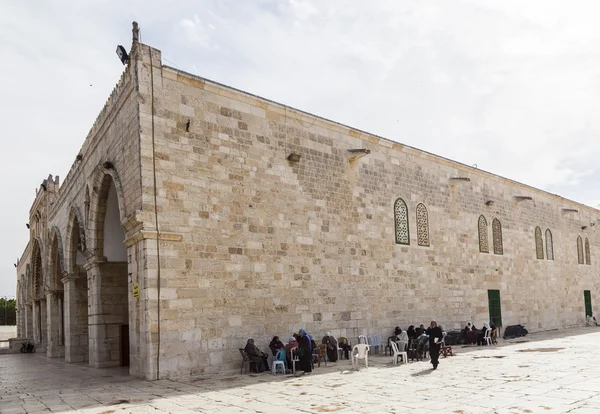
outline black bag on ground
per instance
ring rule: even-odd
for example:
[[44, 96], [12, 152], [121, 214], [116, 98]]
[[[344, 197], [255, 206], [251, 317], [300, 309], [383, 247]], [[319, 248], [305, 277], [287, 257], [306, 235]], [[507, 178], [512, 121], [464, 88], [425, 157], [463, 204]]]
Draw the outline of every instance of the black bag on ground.
[[529, 332], [521, 325], [514, 325], [510, 326], [507, 326], [505, 329], [503, 339], [509, 339], [526, 336]]

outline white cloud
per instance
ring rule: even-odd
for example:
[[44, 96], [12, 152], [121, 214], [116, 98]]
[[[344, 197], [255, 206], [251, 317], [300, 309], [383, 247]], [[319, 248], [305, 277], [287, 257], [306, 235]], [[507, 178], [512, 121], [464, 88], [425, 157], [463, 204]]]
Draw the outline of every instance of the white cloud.
[[0, 269], [7, 274], [0, 283], [0, 294], [12, 292], [13, 262], [24, 246], [28, 235], [24, 226], [37, 184], [51, 172], [64, 176], [92, 124], [122, 71], [114, 52], [116, 44], [130, 45], [130, 20], [140, 21], [143, 41], [163, 50], [164, 57], [185, 70], [453, 159], [596, 206], [599, 202], [596, 187], [600, 174], [596, 159], [600, 151], [600, 120], [595, 114], [600, 102], [600, 27], [596, 22], [600, 4], [591, 0], [567, 3], [560, 0], [470, 0], [454, 1], [380, 0], [374, 3], [356, 0], [218, 0], [165, 2], [156, 0], [78, 2], [63, 0], [58, 7], [52, 3], [0, 2], [0, 37], [9, 40], [0, 44], [4, 64], [0, 68], [2, 150], [7, 160], [0, 168], [7, 181], [12, 203], [3, 205], [0, 218], [5, 233], [15, 235], [0, 243]]

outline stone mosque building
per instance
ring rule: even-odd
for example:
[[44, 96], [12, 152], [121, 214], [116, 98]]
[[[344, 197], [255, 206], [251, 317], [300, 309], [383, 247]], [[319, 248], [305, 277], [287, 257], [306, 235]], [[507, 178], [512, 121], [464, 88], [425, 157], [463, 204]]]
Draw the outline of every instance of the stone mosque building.
[[320, 338], [327, 330], [356, 342], [358, 334], [391, 333], [394, 326], [424, 323], [435, 317], [447, 330], [491, 320], [500, 326], [522, 324], [531, 331], [581, 326], [600, 296], [598, 210], [528, 186], [163, 65], [160, 51], [139, 42], [134, 24], [134, 40], [124, 72], [89, 133], [64, 180], [49, 175], [38, 187], [29, 217], [30, 240], [17, 266], [18, 335], [35, 341], [39, 351], [69, 363], [86, 363], [93, 367], [128, 366], [131, 375], [149, 379], [181, 377], [240, 369], [239, 349], [251, 335], [263, 350], [274, 334], [285, 338], [302, 327]]

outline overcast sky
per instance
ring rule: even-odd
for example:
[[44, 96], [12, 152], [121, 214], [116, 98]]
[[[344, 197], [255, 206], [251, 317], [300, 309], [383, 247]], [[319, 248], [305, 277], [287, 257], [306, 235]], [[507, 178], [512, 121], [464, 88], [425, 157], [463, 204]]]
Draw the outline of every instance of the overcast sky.
[[64, 178], [87, 134], [123, 69], [115, 53], [116, 44], [131, 45], [131, 20], [140, 22], [142, 41], [163, 51], [163, 63], [222, 83], [410, 145], [597, 207], [600, 202], [600, 168], [595, 161], [600, 153], [600, 104], [600, 3], [596, 1], [434, 0], [285, 0], [71, 1], [0, 1], [0, 96], [1, 154], [0, 173], [6, 184], [0, 211], [0, 296], [15, 296], [15, 262], [28, 242], [26, 223], [37, 186], [51, 173]]

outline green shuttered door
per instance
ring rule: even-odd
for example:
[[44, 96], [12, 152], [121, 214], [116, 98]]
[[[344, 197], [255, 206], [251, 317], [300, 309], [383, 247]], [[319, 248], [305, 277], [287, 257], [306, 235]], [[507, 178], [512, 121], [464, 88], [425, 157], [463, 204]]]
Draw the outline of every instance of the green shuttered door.
[[586, 317], [588, 316], [592, 316], [592, 308], [591, 295], [590, 290], [584, 290], [584, 294], [585, 308]]
[[488, 290], [488, 294], [489, 310], [490, 321], [498, 327], [502, 326], [501, 306], [500, 295], [500, 290]]

